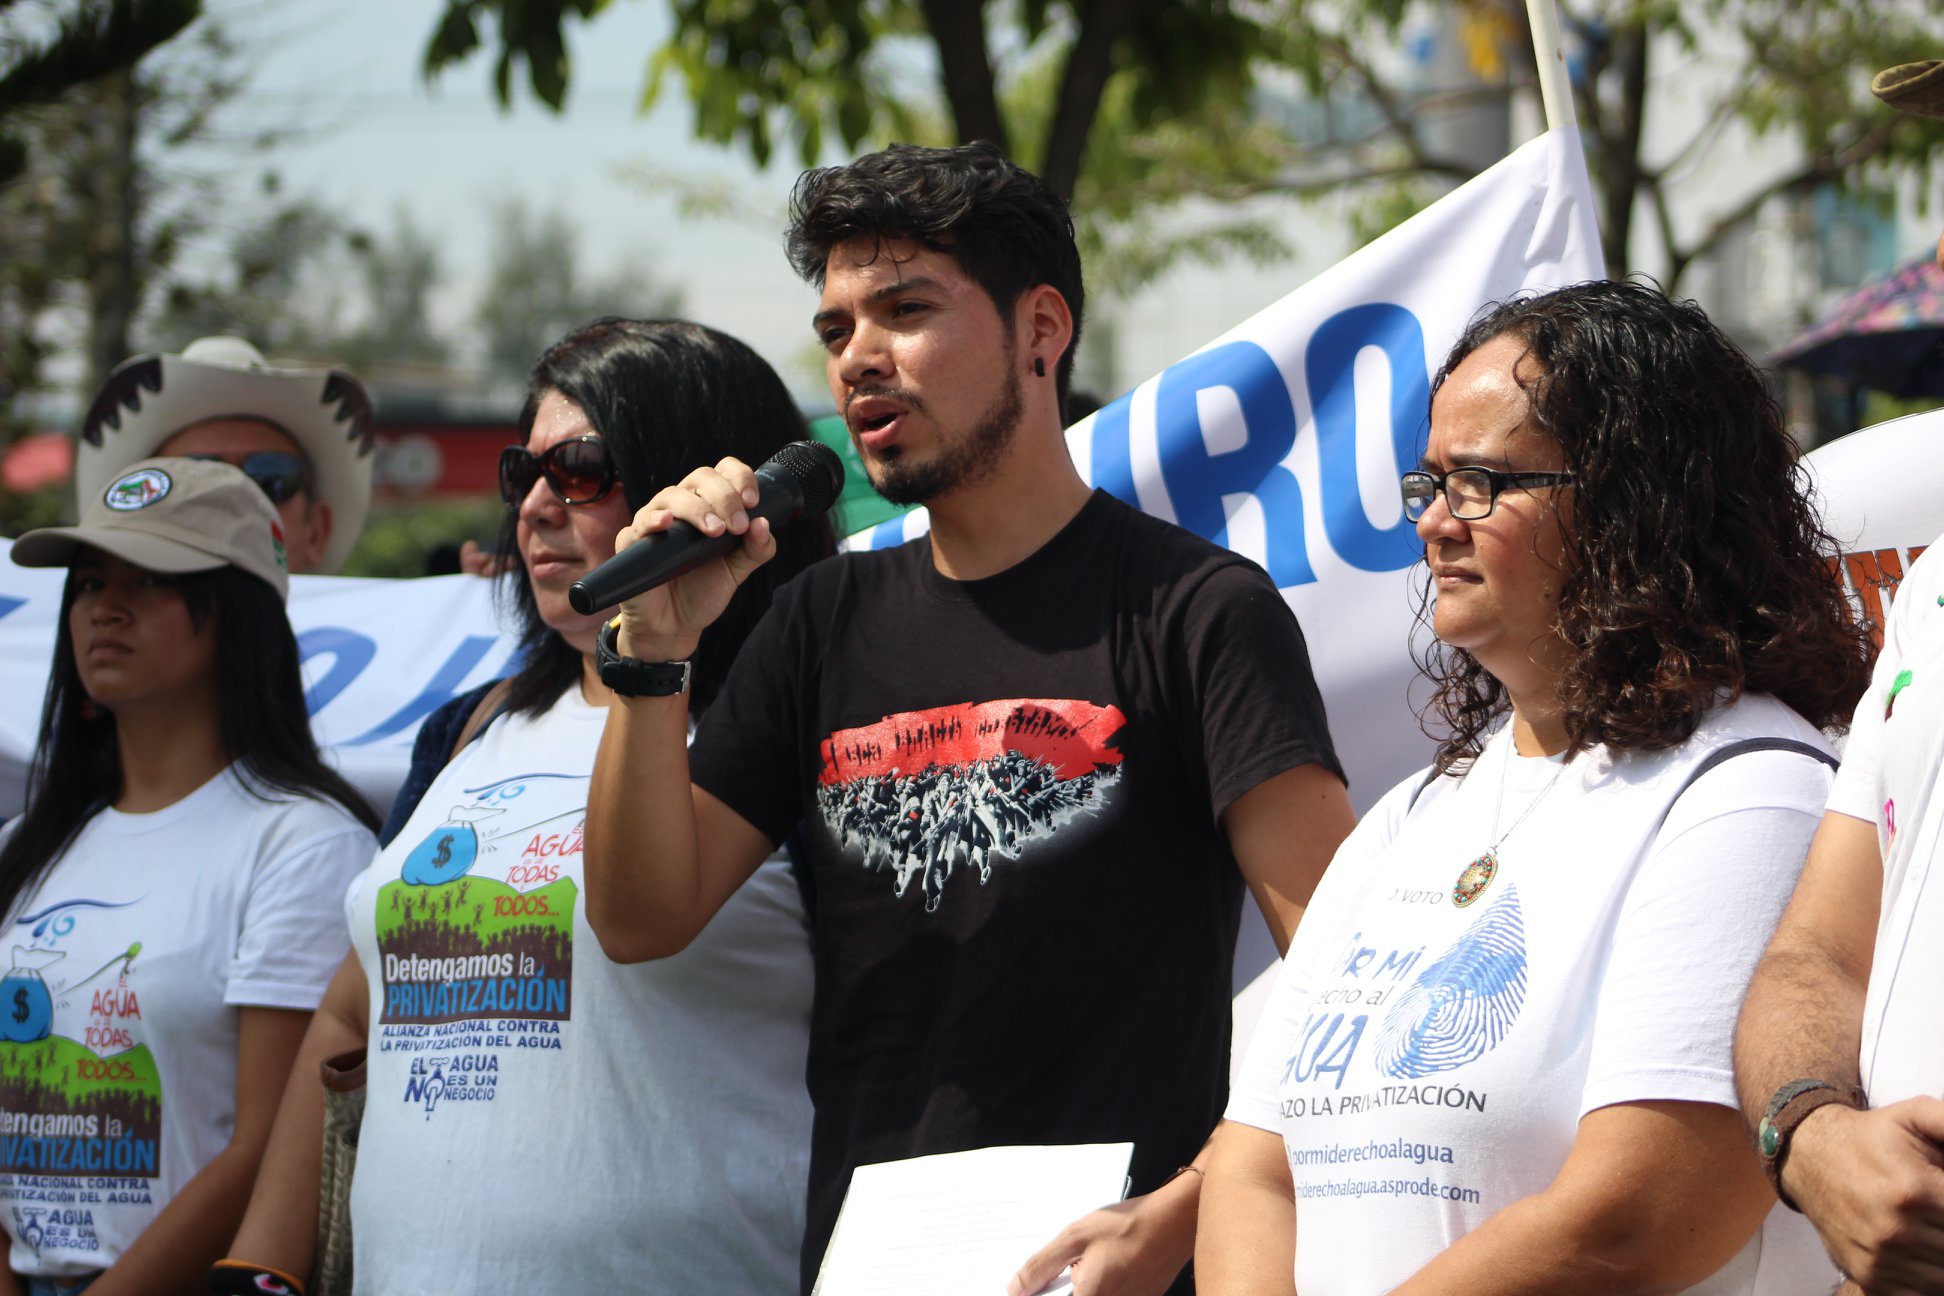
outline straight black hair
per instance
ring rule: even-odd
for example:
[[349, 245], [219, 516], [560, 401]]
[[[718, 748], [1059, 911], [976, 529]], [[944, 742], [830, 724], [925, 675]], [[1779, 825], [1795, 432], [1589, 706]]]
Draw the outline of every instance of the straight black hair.
[[[749, 347], [724, 333], [688, 321], [605, 318], [577, 328], [547, 350], [534, 368], [519, 423], [522, 440], [529, 439], [542, 398], [555, 391], [580, 409], [613, 458], [628, 506], [637, 510], [662, 488], [731, 454], [755, 467], [789, 443], [809, 436], [803, 418], [774, 370]], [[836, 551], [828, 518], [820, 516], [777, 529], [778, 553], [742, 584], [725, 613], [703, 633], [692, 666], [691, 703], [698, 717], [715, 697], [744, 639], [767, 608], [775, 589], [809, 564]], [[542, 621], [522, 562], [507, 572], [499, 591], [520, 626], [522, 667], [512, 679], [507, 709], [532, 715], [546, 710], [582, 678], [582, 654]], [[500, 551], [517, 554], [517, 506], [508, 509], [500, 538]]]
[[[244, 788], [261, 799], [312, 798], [334, 801], [375, 833], [379, 819], [362, 797], [321, 759], [310, 729], [296, 642], [279, 595], [268, 583], [235, 567], [182, 575], [179, 589], [195, 625], [216, 621], [219, 736]], [[75, 590], [71, 571], [62, 591], [53, 662], [43, 706], [34, 761], [29, 772], [26, 808], [0, 848], [0, 914], [9, 912], [71, 844], [89, 820], [119, 797], [123, 780], [114, 717], [90, 705], [76, 666], [68, 618]]]

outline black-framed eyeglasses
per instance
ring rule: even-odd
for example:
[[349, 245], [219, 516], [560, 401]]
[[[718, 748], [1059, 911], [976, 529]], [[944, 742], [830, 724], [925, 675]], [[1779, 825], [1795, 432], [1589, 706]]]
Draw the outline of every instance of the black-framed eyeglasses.
[[499, 481], [502, 498], [510, 508], [518, 508], [541, 476], [564, 505], [590, 504], [604, 498], [618, 480], [618, 471], [602, 439], [591, 435], [559, 441], [536, 456], [521, 446], [506, 446], [499, 459]]
[[1425, 514], [1436, 495], [1443, 491], [1452, 517], [1462, 520], [1479, 520], [1489, 516], [1494, 510], [1498, 496], [1507, 489], [1572, 484], [1575, 476], [1569, 472], [1543, 471], [1504, 472], [1482, 467], [1461, 467], [1441, 475], [1419, 470], [1403, 473], [1400, 481], [1405, 517], [1414, 522]]
[[261, 489], [273, 504], [281, 505], [310, 487], [310, 472], [308, 464], [300, 455], [282, 451], [257, 451], [234, 457], [218, 453], [197, 453], [180, 456], [191, 459], [227, 463], [239, 469]]

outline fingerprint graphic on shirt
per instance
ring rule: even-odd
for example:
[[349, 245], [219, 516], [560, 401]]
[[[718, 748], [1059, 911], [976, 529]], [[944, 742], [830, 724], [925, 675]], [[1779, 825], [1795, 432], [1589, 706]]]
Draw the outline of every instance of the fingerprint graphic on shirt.
[[1510, 1031], [1522, 1007], [1527, 985], [1527, 963], [1517, 886], [1509, 886], [1494, 905], [1479, 916], [1469, 929], [1394, 1000], [1379, 1031], [1377, 1061], [1381, 1072], [1396, 1078], [1416, 1078], [1448, 1071], [1477, 1060], [1501, 1042]]

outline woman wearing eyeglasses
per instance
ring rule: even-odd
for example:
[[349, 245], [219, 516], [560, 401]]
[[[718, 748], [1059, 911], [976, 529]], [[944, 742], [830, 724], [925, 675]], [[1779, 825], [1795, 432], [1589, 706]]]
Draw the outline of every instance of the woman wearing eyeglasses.
[[[346, 900], [354, 943], [304, 1051], [312, 1059], [366, 1046], [366, 1096], [351, 1211], [359, 1292], [773, 1291], [796, 1283], [812, 1116], [804, 1080], [812, 969], [801, 895], [787, 859], [774, 857], [688, 952], [659, 964], [609, 963], [582, 916], [581, 836], [588, 781], [609, 695], [595, 667], [595, 637], [603, 619], [574, 612], [567, 589], [613, 551], [614, 536], [653, 492], [694, 465], [732, 455], [759, 463], [805, 430], [777, 375], [742, 343], [692, 323], [603, 320], [575, 331], [540, 358], [520, 421], [524, 444], [505, 450], [499, 470], [508, 512], [503, 546], [521, 559], [503, 589], [523, 631], [524, 666], [513, 678], [429, 717], [381, 854]], [[255, 1292], [260, 1279], [292, 1284], [310, 1269], [316, 1220], [320, 1098], [314, 1068], [292, 1085], [247, 1218], [217, 1289]], [[833, 549], [821, 519], [780, 535], [782, 570], [750, 579], [738, 594], [737, 616], [700, 645], [685, 684], [707, 706], [747, 630], [782, 579]]]
[[1736, 1115], [1730, 1049], [1736, 1014], [1750, 972], [1791, 891], [1831, 781], [1821, 728], [1842, 727], [1865, 682], [1869, 647], [1824, 556], [1831, 549], [1794, 476], [1794, 449], [1758, 371], [1699, 311], [1639, 284], [1590, 283], [1493, 307], [1458, 341], [1435, 382], [1423, 470], [1404, 474], [1405, 507], [1425, 545], [1431, 643], [1422, 660], [1442, 736], [1433, 766], [1388, 793], [1338, 851], [1294, 939], [1228, 1109], [1239, 1136], [1207, 1171], [1195, 1268], [1203, 1292], [1328, 1296], [1642, 1292], [1827, 1293], [1837, 1280], [1811, 1230], [1777, 1203]]

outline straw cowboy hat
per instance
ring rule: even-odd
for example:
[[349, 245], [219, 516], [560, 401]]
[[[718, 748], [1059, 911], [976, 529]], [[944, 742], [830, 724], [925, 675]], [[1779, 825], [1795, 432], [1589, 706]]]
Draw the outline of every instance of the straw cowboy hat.
[[186, 427], [221, 418], [249, 419], [273, 424], [291, 436], [310, 463], [312, 497], [331, 506], [333, 529], [317, 570], [334, 572], [348, 555], [362, 528], [370, 500], [374, 442], [369, 395], [354, 375], [342, 369], [275, 368], [248, 342], [231, 336], [195, 340], [180, 355], [146, 354], [130, 358], [114, 369], [93, 401], [81, 426], [75, 466], [75, 493], [82, 502], [96, 499], [130, 466], [153, 455], [163, 442]]
[[1906, 113], [1944, 120], [1944, 59], [1903, 64], [1880, 72], [1872, 79], [1871, 90], [1881, 100]]

